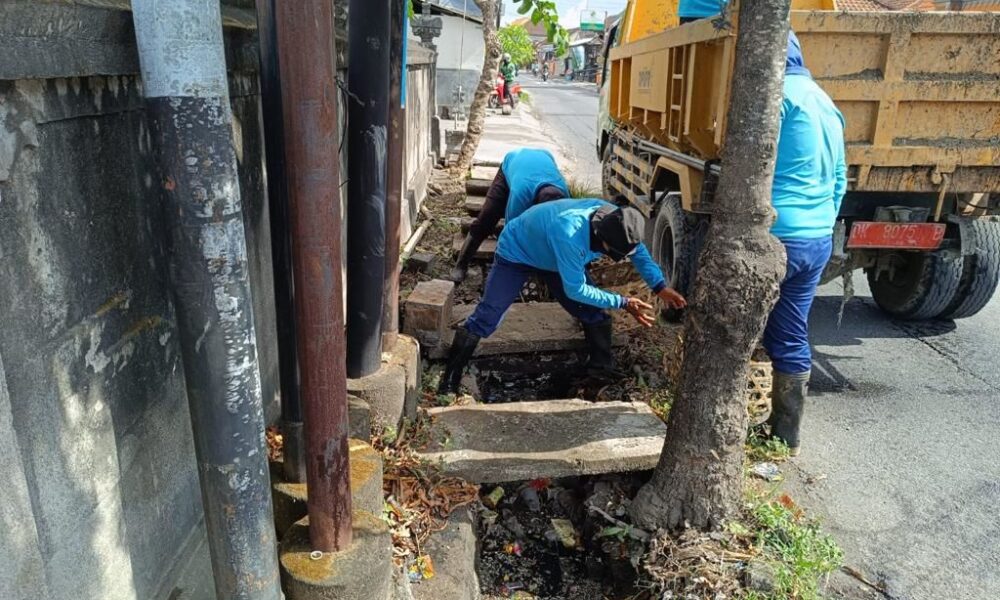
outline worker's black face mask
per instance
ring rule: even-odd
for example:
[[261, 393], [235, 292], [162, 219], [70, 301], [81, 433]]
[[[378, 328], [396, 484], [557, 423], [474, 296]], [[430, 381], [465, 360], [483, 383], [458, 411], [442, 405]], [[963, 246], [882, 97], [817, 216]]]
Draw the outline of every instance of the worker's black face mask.
[[621, 251], [606, 247], [602, 251], [615, 262], [620, 262], [634, 255], [637, 248], [637, 244], [623, 254]]

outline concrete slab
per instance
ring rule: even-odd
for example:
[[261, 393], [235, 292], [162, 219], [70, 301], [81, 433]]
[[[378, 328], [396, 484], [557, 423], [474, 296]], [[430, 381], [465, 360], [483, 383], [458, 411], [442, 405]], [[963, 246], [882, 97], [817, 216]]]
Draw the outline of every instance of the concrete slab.
[[464, 206], [467, 213], [472, 216], [477, 216], [482, 209], [485, 202], [485, 196], [469, 195], [466, 199]]
[[479, 600], [481, 596], [476, 566], [478, 553], [477, 549], [476, 526], [474, 512], [468, 507], [461, 507], [451, 514], [444, 530], [433, 533], [428, 540], [424, 549], [432, 558], [435, 568], [435, 577], [410, 586], [414, 600]]
[[418, 283], [407, 298], [404, 304], [403, 332], [417, 339], [421, 344], [431, 347], [439, 344], [451, 319], [451, 313], [455, 284], [450, 281], [436, 279]]
[[[492, 261], [496, 251], [497, 243], [497, 239], [488, 238], [481, 243], [474, 257], [477, 260]], [[453, 249], [456, 253], [460, 252], [465, 240], [465, 235], [461, 233], [456, 233], [453, 239]]]
[[[474, 221], [475, 217], [470, 216], [459, 219], [459, 225], [462, 233], [467, 234], [471, 226]], [[499, 235], [502, 231], [505, 224], [505, 219], [500, 219], [494, 231], [494, 235]]]
[[479, 180], [487, 180], [492, 181], [496, 176], [498, 172], [498, 167], [489, 165], [474, 165], [471, 170], [471, 174], [470, 179]]
[[[586, 343], [580, 324], [556, 302], [515, 303], [509, 310], [499, 328], [492, 336], [480, 342], [475, 355], [482, 356], [538, 352], [549, 352], [586, 349]], [[442, 357], [454, 338], [454, 327], [462, 323], [475, 310], [475, 305], [455, 305], [452, 310], [452, 320], [443, 338], [444, 343], [428, 353], [433, 359]], [[624, 342], [617, 333], [613, 341], [616, 346]]]
[[485, 196], [491, 185], [493, 180], [492, 178], [488, 179], [467, 179], [465, 185], [466, 193], [470, 195], [481, 196]]
[[[574, 399], [431, 408], [429, 412], [437, 428], [447, 433], [448, 449], [433, 445], [421, 456], [435, 463], [439, 461], [445, 474], [459, 476], [475, 483], [495, 483], [533, 479], [648, 470], [655, 467], [663, 444], [666, 426], [645, 403], [595, 403]], [[432, 434], [431, 439], [446, 439]]]

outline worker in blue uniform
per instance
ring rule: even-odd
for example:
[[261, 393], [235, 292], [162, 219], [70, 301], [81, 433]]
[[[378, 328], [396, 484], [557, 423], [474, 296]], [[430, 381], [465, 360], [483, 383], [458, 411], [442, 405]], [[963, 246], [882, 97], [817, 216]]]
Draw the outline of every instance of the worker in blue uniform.
[[610, 378], [615, 376], [612, 348], [612, 322], [605, 309], [625, 309], [643, 326], [652, 326], [653, 318], [646, 312], [653, 307], [638, 298], [623, 296], [597, 288], [587, 279], [586, 266], [603, 255], [617, 261], [629, 258], [645, 282], [667, 306], [678, 309], [685, 305], [685, 299], [667, 285], [662, 273], [642, 243], [644, 224], [644, 217], [634, 208], [621, 208], [599, 199], [563, 199], [534, 206], [507, 223], [500, 237], [493, 266], [487, 280], [484, 294], [473, 313], [457, 331], [451, 348], [446, 369], [439, 386], [439, 393], [457, 393], [462, 374], [481, 339], [490, 336], [499, 326], [506, 312], [519, 295], [526, 279], [532, 274], [539, 275], [561, 306], [582, 323], [590, 354], [587, 366], [588, 374], [594, 377]]
[[768, 422], [773, 436], [786, 442], [793, 456], [799, 453], [799, 431], [811, 369], [811, 352], [808, 334], [808, 316], [824, 269], [831, 255], [833, 230], [846, 188], [846, 170], [844, 140], [844, 119], [830, 98], [814, 81], [804, 65], [800, 44], [794, 33], [789, 33], [772, 201], [778, 215], [771, 231], [784, 245], [787, 257], [787, 268], [779, 299], [768, 320], [763, 340], [773, 364], [772, 411]]
[[680, 0], [678, 6], [678, 16], [681, 24], [721, 14], [724, 11], [727, 4], [727, 0]]
[[458, 284], [465, 279], [471, 261], [482, 242], [494, 232], [501, 218], [510, 221], [535, 204], [569, 197], [568, 187], [551, 153], [547, 150], [535, 148], [522, 148], [508, 152], [487, 193], [484, 205], [470, 228], [449, 278]]

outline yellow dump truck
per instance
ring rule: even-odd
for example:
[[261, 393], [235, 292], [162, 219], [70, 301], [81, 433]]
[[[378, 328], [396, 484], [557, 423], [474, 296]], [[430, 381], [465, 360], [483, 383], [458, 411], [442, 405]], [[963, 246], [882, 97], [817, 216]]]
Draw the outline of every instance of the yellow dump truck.
[[[835, 232], [835, 251], [824, 279], [864, 268], [876, 303], [889, 314], [910, 319], [959, 318], [974, 315], [990, 301], [1000, 277], [1000, 225], [990, 215], [1000, 213], [1000, 13], [845, 12], [836, 9], [831, 0], [792, 0], [791, 25], [801, 42], [807, 68], [844, 114], [848, 185]], [[726, 129], [726, 117], [734, 58], [738, 5], [723, 16], [678, 25], [675, 0], [629, 0], [625, 13], [607, 37], [597, 151], [602, 160], [605, 194], [625, 196], [648, 214], [648, 245], [676, 289], [687, 292], [695, 274], [697, 257], [712, 211]]]

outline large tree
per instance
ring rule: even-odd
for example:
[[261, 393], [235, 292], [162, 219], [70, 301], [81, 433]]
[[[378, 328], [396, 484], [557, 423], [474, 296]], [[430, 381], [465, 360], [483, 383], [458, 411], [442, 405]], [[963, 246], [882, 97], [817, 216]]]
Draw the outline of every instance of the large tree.
[[512, 24], [499, 29], [498, 36], [503, 52], [510, 54], [514, 64], [521, 66], [528, 65], [535, 60], [535, 48], [525, 28], [521, 25]]
[[779, 125], [790, 0], [742, 0], [739, 7], [735, 63], [715, 211], [701, 255], [699, 269], [684, 326], [685, 349], [678, 395], [671, 409], [663, 451], [651, 481], [641, 489], [629, 511], [634, 522], [642, 527], [674, 529], [687, 526], [703, 529], [717, 528], [737, 514], [742, 492], [744, 449], [747, 428], [746, 393], [748, 363], [778, 294], [785, 269], [784, 247], [769, 232], [774, 219], [771, 195]]

